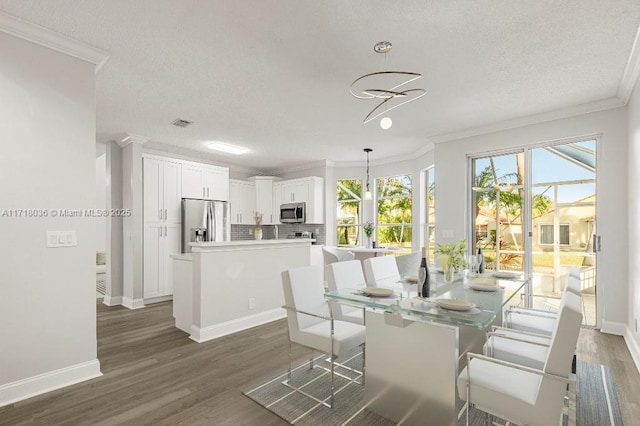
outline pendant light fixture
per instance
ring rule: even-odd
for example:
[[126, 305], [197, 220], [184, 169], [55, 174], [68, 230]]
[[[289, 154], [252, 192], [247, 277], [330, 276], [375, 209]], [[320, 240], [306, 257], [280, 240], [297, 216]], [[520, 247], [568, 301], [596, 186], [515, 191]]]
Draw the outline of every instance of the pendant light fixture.
[[[350, 91], [353, 97], [363, 100], [369, 100], [373, 99], [381, 101], [369, 113], [364, 119], [364, 124], [384, 115], [380, 122], [381, 129], [388, 130], [392, 125], [392, 119], [387, 115], [389, 111], [407, 103], [414, 101], [426, 95], [426, 90], [420, 88], [408, 89], [402, 87], [422, 77], [422, 74], [414, 72], [396, 71], [381, 71], [366, 74], [356, 79], [351, 85]], [[386, 40], [376, 43], [373, 50], [377, 53], [386, 55], [392, 50], [392, 44]], [[383, 87], [389, 84], [389, 79], [391, 87], [388, 90]]]
[[372, 194], [370, 189], [369, 176], [369, 153], [373, 151], [372, 150], [371, 148], [365, 148], [364, 151], [366, 154], [367, 161], [366, 176], [366, 190], [364, 196], [364, 200], [372, 200]]

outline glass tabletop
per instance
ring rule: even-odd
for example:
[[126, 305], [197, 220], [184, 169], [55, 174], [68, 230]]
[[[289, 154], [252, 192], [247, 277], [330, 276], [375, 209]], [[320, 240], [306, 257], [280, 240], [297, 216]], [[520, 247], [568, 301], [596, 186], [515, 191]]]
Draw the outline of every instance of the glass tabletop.
[[[400, 282], [386, 288], [393, 288], [394, 294], [390, 297], [370, 297], [364, 294], [361, 288], [349, 288], [325, 293], [325, 298], [340, 303], [404, 314], [424, 319], [484, 329], [489, 326], [497, 316], [501, 315], [503, 308], [525, 289], [526, 280], [521, 277], [508, 279], [494, 278], [488, 275], [476, 278], [469, 278], [459, 275], [452, 283], [445, 283], [436, 276], [431, 282], [432, 288], [431, 297], [425, 299], [417, 297], [406, 297], [407, 282]], [[484, 291], [471, 288], [473, 281], [480, 278], [484, 282], [495, 279], [496, 288], [492, 291]]]

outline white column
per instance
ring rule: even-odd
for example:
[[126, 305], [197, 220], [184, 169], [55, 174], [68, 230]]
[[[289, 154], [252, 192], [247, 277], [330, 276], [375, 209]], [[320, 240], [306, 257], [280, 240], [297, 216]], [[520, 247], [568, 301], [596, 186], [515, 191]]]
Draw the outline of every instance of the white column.
[[123, 218], [123, 260], [122, 264], [123, 276], [123, 297], [122, 304], [130, 309], [144, 308], [143, 293], [143, 203], [142, 162], [142, 145], [150, 139], [137, 135], [129, 134], [118, 144], [122, 147], [122, 208], [131, 211], [131, 215]]

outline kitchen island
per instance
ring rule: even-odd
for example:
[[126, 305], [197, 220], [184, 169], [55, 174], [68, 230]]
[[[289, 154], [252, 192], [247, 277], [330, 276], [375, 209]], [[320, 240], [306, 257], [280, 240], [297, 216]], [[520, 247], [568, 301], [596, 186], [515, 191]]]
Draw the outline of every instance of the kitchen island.
[[281, 273], [290, 268], [309, 265], [312, 239], [284, 239], [282, 240], [255, 240], [222, 242], [190, 243], [193, 253], [172, 256], [174, 264], [174, 293], [173, 298], [176, 327], [190, 334], [190, 338], [198, 342], [203, 342], [285, 317]]

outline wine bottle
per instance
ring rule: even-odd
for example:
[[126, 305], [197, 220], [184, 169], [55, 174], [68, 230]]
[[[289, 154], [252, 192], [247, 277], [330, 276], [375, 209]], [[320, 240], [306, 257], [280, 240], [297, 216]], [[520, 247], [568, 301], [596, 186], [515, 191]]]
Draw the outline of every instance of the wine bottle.
[[429, 272], [428, 268], [427, 261], [426, 247], [422, 247], [422, 257], [418, 273], [418, 284], [419, 288], [419, 292], [420, 296], [424, 298], [428, 298], [430, 294], [430, 281]]
[[485, 260], [482, 252], [482, 248], [480, 246], [478, 249], [477, 256], [478, 268], [478, 272], [479, 274], [483, 274], [485, 270]]

